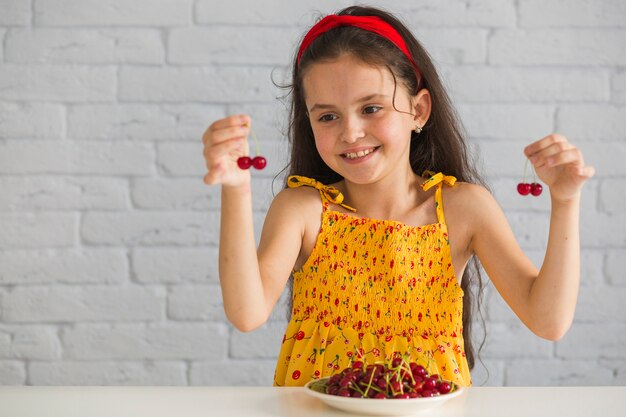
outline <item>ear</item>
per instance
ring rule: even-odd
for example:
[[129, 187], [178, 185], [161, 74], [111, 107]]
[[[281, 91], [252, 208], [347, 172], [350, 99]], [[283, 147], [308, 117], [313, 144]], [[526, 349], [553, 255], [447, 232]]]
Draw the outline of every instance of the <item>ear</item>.
[[414, 121], [418, 124], [423, 127], [426, 123], [430, 116], [432, 107], [431, 98], [429, 91], [425, 88], [423, 88], [413, 97], [411, 101], [414, 112]]

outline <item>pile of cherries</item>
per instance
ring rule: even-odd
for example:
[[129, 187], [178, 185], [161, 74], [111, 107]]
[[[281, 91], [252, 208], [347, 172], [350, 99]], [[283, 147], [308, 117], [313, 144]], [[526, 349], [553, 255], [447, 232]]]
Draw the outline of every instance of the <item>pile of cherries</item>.
[[326, 394], [347, 397], [382, 399], [407, 399], [423, 397], [432, 397], [453, 392], [458, 388], [454, 383], [442, 380], [437, 374], [429, 375], [424, 367], [414, 362], [408, 362], [404, 357], [396, 357], [390, 363], [384, 364], [379, 363], [365, 366], [362, 361], [355, 361], [353, 365], [334, 375], [328, 380], [325, 389]]

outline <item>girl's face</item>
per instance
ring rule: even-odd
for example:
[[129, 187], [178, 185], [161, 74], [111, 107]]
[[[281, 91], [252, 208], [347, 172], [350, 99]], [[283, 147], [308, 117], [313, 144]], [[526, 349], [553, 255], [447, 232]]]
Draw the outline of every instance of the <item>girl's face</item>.
[[336, 60], [311, 64], [303, 78], [305, 100], [318, 152], [329, 167], [349, 181], [360, 184], [374, 183], [392, 173], [410, 173], [409, 153], [411, 134], [417, 123], [415, 104], [403, 83], [394, 81], [391, 72], [385, 67], [367, 65], [349, 55], [343, 55]]

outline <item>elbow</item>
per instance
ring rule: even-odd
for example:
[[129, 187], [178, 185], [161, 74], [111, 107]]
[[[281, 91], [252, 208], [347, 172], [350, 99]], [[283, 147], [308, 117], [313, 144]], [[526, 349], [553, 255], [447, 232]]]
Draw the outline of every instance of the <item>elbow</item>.
[[240, 332], [250, 332], [255, 330], [262, 326], [267, 321], [267, 317], [264, 318], [260, 316], [244, 318], [240, 317], [227, 317], [228, 321]]
[[560, 322], [555, 322], [550, 325], [546, 326], [545, 325], [540, 328], [536, 328], [532, 329], [533, 333], [539, 337], [551, 341], [558, 341], [562, 339], [570, 328], [571, 326], [571, 321], [564, 321]]

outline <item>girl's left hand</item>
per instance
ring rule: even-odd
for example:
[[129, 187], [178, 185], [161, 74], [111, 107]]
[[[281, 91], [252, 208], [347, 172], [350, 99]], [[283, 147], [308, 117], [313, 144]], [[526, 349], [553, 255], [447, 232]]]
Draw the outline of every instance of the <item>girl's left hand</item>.
[[558, 134], [551, 134], [527, 146], [523, 151], [533, 165], [538, 177], [549, 187], [552, 198], [561, 201], [567, 201], [579, 196], [582, 187], [585, 181], [594, 176], [595, 170], [592, 166], [585, 166], [582, 152], [568, 141], [566, 137]]

